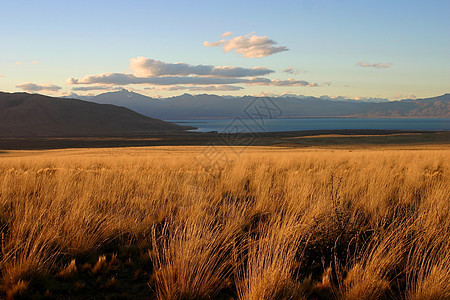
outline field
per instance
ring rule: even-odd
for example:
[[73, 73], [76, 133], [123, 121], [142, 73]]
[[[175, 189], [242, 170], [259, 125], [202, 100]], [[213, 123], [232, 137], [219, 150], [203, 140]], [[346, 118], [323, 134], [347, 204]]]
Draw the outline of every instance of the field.
[[450, 145], [450, 131], [413, 131], [391, 130], [371, 130], [361, 129], [359, 130], [325, 130], [303, 131], [244, 133], [237, 134], [230, 132], [209, 133], [187, 132], [178, 133], [150, 134], [143, 136], [113, 137], [24, 137], [20, 138], [14, 137], [0, 137], [0, 151], [6, 149], [20, 149], [24, 150], [47, 149], [80, 148], [136, 147], [151, 146], [205, 146], [213, 144], [219, 146], [273, 146], [294, 147], [341, 146], [339, 147], [374, 145], [392, 145], [403, 146], [408, 145], [417, 146]]
[[0, 158], [1, 298], [36, 298], [193, 299], [450, 299], [450, 151], [446, 145], [394, 146], [324, 148], [252, 147], [248, 148], [195, 146], [130, 148], [1, 151]]

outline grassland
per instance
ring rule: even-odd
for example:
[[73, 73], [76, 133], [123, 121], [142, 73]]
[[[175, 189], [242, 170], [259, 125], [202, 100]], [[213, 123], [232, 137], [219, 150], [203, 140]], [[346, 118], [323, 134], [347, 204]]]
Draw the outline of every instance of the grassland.
[[379, 146], [392, 145], [400, 146], [405, 145], [417, 146], [422, 145], [450, 145], [450, 131], [414, 131], [392, 130], [376, 130], [357, 129], [353, 130], [326, 130], [248, 133], [214, 132], [205, 133], [193, 132], [171, 133], [156, 133], [143, 136], [111, 137], [86, 136], [72, 137], [0, 137], [0, 150], [10, 150], [19, 149], [23, 150], [76, 148], [101, 148], [124, 147], [165, 146], [205, 146], [213, 144], [219, 146], [241, 146], [245, 145], [260, 146], [305, 147], [330, 146], [355, 147], [381, 145]]
[[79, 149], [35, 151], [3, 151], [0, 155], [1, 298], [76, 298], [243, 299], [450, 299], [450, 151], [447, 146], [408, 146], [336, 149], [265, 147], [178, 147]]

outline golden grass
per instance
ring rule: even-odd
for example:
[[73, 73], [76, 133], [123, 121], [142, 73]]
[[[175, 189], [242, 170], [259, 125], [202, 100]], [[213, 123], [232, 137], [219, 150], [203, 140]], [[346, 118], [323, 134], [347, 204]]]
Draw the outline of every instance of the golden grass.
[[148, 148], [51, 150], [47, 151], [16, 151], [0, 154], [0, 214], [1, 244], [0, 263], [2, 296], [12, 298], [23, 295], [59, 297], [64, 294], [92, 297], [98, 292], [134, 297], [133, 285], [148, 298], [171, 299], [202, 299], [218, 297], [245, 299], [358, 299], [397, 298], [404, 299], [450, 299], [450, 150], [443, 148], [344, 150], [322, 149], [250, 148], [236, 155], [242, 149], [214, 148], [229, 159], [217, 168], [203, 169], [208, 164], [203, 147], [156, 147]]

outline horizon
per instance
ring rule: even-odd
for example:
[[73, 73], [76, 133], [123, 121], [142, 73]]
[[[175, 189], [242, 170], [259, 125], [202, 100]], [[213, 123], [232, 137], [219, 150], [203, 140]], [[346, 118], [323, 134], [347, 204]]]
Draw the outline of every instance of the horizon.
[[[164, 4], [139, 1], [133, 6], [103, 1], [68, 3], [54, 3], [49, 0], [31, 4], [24, 1], [0, 2], [0, 25], [6, 29], [0, 49], [0, 90], [7, 92], [26, 92], [58, 97], [74, 94], [81, 96], [95, 95], [123, 89], [154, 98], [165, 98], [186, 94], [213, 94], [221, 96], [280, 96], [291, 94], [315, 97], [327, 96], [358, 100], [373, 98], [396, 100], [434, 97], [448, 93], [450, 78], [450, 39], [448, 39], [450, 2], [446, 1], [433, 1], [425, 3], [418, 1], [384, 1], [355, 0], [342, 3], [334, 1], [283, 1], [275, 5], [267, 1], [259, 2], [240, 3], [237, 11], [233, 2], [221, 3], [172, 1]], [[20, 18], [10, 12], [20, 12]]]
[[11, 92], [7, 91], [0, 91], [0, 93], [13, 93], [11, 94], [19, 93], [33, 95], [40, 95], [58, 98], [73, 99], [86, 101], [97, 96], [113, 93], [127, 92], [154, 99], [167, 99], [185, 96], [190, 96], [194, 97], [199, 96], [217, 96], [225, 99], [250, 97], [257, 98], [313, 98], [322, 100], [337, 101], [373, 102], [376, 103], [393, 102], [407, 100], [418, 100], [431, 99], [448, 95], [450, 95], [450, 93], [445, 93], [443, 94], [420, 98], [407, 98], [395, 99], [371, 97], [356, 97], [357, 99], [340, 96], [333, 97], [328, 95], [312, 96], [297, 94], [261, 95], [256, 95], [246, 94], [234, 96], [225, 94], [221, 95], [210, 93], [190, 93], [186, 92], [165, 97], [153, 97], [132, 89], [120, 88], [121, 89], [103, 91], [97, 94], [93, 94], [81, 95], [74, 93], [58, 96], [56, 95], [30, 91], [15, 91]]

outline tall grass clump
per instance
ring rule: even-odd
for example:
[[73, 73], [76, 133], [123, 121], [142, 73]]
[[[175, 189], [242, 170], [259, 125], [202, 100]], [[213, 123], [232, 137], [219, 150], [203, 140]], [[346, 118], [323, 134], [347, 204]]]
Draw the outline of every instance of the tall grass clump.
[[299, 149], [251, 147], [237, 156], [232, 148], [215, 148], [232, 158], [218, 168], [205, 169], [197, 162], [206, 149], [199, 147], [155, 147], [157, 148], [79, 149], [2, 153], [0, 157], [0, 297], [13, 299], [22, 297], [87, 298], [95, 297], [181, 299], [235, 298], [240, 299], [445, 299], [450, 297], [450, 150], [437, 148], [344, 150], [340, 149]]

